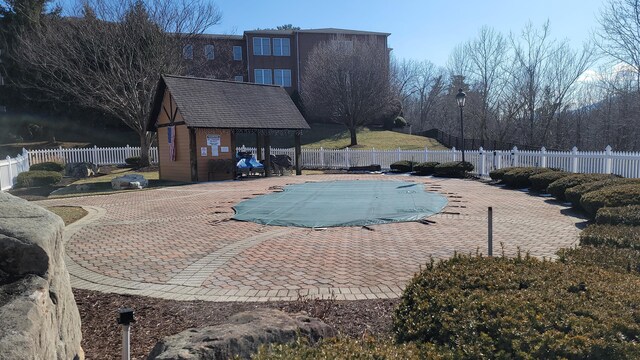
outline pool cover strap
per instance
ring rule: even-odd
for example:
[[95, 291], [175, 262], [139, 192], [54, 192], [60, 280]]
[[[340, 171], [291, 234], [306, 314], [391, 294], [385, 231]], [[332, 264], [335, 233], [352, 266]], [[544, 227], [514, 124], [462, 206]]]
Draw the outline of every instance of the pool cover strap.
[[260, 196], [241, 202], [234, 207], [236, 214], [233, 219], [269, 225], [282, 226], [311, 227], [359, 226], [408, 221], [415, 221], [440, 212], [447, 204], [447, 199], [441, 195], [425, 191], [424, 184], [402, 181], [346, 181], [312, 182], [286, 186], [283, 191]]

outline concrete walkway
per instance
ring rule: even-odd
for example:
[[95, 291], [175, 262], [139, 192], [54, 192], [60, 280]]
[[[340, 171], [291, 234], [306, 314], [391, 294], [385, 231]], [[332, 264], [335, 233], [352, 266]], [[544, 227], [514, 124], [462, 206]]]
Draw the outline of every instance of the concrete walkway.
[[[74, 287], [107, 292], [148, 296], [179, 300], [232, 301], [261, 301], [294, 300], [300, 297], [316, 297], [349, 300], [399, 297], [404, 286], [421, 266], [433, 259], [448, 258], [454, 253], [486, 253], [486, 213], [488, 205], [494, 208], [494, 254], [512, 256], [519, 250], [537, 257], [553, 258], [557, 249], [576, 245], [579, 231], [577, 225], [584, 220], [562, 213], [571, 213], [568, 209], [546, 198], [468, 180], [372, 175], [311, 175], [200, 184], [117, 194], [41, 201], [42, 206], [67, 205], [84, 207], [90, 215], [67, 227], [65, 234], [68, 266]], [[359, 227], [316, 229], [278, 227], [230, 220], [233, 215], [233, 205], [245, 199], [278, 190], [287, 184], [310, 181], [351, 180], [372, 179], [414, 181], [424, 183], [427, 190], [438, 192], [448, 197], [449, 205], [444, 211], [423, 223], [415, 222]]]

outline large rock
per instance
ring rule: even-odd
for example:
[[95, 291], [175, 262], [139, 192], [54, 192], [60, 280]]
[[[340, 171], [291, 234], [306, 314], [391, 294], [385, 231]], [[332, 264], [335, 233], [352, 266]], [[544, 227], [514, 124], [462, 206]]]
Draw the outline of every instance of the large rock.
[[0, 194], [0, 359], [56, 359], [63, 360], [84, 358], [81, 346], [81, 335], [80, 318], [71, 289], [69, 277], [64, 260], [64, 247], [62, 235], [64, 224], [60, 218], [40, 207], [5, 193]]
[[97, 166], [91, 163], [87, 162], [75, 162], [73, 163], [67, 163], [65, 166], [65, 176], [76, 178], [85, 178], [95, 176], [99, 170]]
[[128, 174], [123, 176], [112, 179], [111, 183], [113, 190], [134, 189], [140, 189], [144, 188], [148, 186], [148, 180], [143, 177], [145, 176], [138, 174]]
[[302, 314], [290, 315], [277, 310], [264, 309], [240, 313], [230, 317], [228, 323], [197, 329], [189, 329], [178, 334], [167, 337], [157, 343], [148, 357], [148, 360], [158, 359], [167, 360], [206, 360], [222, 360], [238, 356], [243, 359], [249, 359], [251, 355], [255, 353], [261, 344], [280, 343], [290, 343], [295, 341], [299, 335], [307, 337], [311, 342], [315, 342], [322, 338], [336, 336], [333, 328], [319, 320]]

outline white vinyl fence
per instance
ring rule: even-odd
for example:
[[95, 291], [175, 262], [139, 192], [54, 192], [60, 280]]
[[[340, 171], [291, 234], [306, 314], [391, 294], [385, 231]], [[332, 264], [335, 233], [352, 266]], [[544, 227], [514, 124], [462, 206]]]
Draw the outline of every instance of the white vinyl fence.
[[[484, 149], [465, 151], [465, 160], [474, 165], [474, 173], [486, 178], [491, 170], [514, 166], [528, 166], [556, 168], [575, 173], [611, 173], [630, 178], [640, 178], [640, 152], [615, 152], [608, 146], [604, 151], [579, 151], [575, 147], [570, 151], [548, 151], [544, 148], [538, 151], [520, 151], [515, 147], [509, 151], [489, 151]], [[303, 148], [301, 156], [302, 166], [307, 169], [347, 169], [351, 167], [378, 164], [384, 169], [389, 169], [392, 163], [402, 160], [421, 162], [434, 161], [438, 162], [461, 161], [461, 151], [455, 149], [447, 150], [382, 150], [322, 149], [313, 149]], [[64, 148], [24, 151], [21, 156], [0, 161], [0, 189], [5, 190], [12, 187], [18, 173], [29, 170], [29, 165], [47, 161], [72, 162], [88, 162], [100, 165], [124, 164], [126, 158], [140, 156], [140, 148], [127, 146], [116, 148]], [[285, 154], [294, 159], [294, 148], [271, 148], [271, 155]], [[150, 150], [150, 159], [152, 163], [158, 163], [158, 149], [153, 146]], [[246, 150], [256, 152], [256, 148], [246, 148]]]
[[28, 171], [30, 166], [29, 161], [28, 151], [23, 149], [23, 153], [14, 158], [7, 156], [5, 160], [0, 160], [0, 191], [11, 189], [14, 185], [18, 174], [24, 171]]

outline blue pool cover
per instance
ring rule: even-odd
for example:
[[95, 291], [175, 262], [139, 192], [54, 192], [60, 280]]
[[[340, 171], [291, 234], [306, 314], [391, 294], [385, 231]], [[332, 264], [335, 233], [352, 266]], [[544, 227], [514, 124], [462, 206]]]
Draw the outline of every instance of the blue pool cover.
[[424, 184], [404, 181], [381, 181], [358, 180], [350, 181], [311, 182], [286, 186], [283, 191], [260, 196], [241, 202], [234, 207], [236, 213], [233, 219], [254, 222], [267, 225], [304, 227], [315, 228], [319, 227], [362, 226], [398, 222], [415, 221], [439, 213], [448, 203], [447, 199], [439, 194], [425, 191]]

